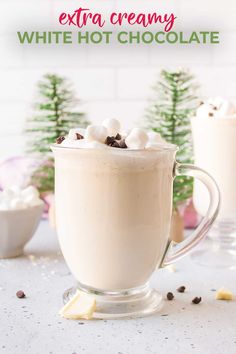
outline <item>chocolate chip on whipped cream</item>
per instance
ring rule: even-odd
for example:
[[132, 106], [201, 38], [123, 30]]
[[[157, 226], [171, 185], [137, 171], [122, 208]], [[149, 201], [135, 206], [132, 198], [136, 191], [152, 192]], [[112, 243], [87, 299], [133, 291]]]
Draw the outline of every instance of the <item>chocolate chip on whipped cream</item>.
[[63, 141], [64, 139], [65, 141], [65, 137], [63, 136], [59, 136], [56, 140], [57, 145], [58, 144], [61, 144]]
[[122, 138], [122, 137], [118, 132], [115, 138], [117, 140], [121, 140]]
[[[115, 137], [113, 136], [108, 136], [105, 141], [106, 145], [117, 148], [127, 148], [127, 144], [126, 146], [125, 141], [124, 139], [117, 139], [117, 136]], [[122, 138], [121, 137], [121, 136], [118, 134], [116, 135], [119, 135], [118, 137]]]
[[213, 97], [215, 98], [211, 98], [204, 102], [200, 104], [200, 105], [197, 110], [196, 114], [197, 118], [201, 118], [202, 119], [210, 117], [213, 117], [218, 119], [223, 118], [236, 118], [236, 104], [225, 99], [221, 97]]
[[148, 132], [141, 128], [134, 128], [127, 131], [122, 131], [120, 122], [116, 119], [112, 118], [110, 119], [106, 119], [99, 125], [91, 124], [85, 129], [79, 128], [79, 127], [71, 129], [66, 137], [59, 137], [56, 142], [62, 146], [62, 147], [73, 148], [96, 149], [97, 150], [113, 148], [117, 148], [131, 150], [153, 150], [160, 149], [161, 146], [165, 145], [169, 145], [160, 135], [160, 134], [154, 131]]
[[124, 149], [128, 148], [127, 147], [125, 140], [126, 139], [121, 139], [119, 143], [120, 147], [120, 148]]
[[85, 139], [84, 138], [84, 136], [83, 135], [79, 133], [75, 133], [76, 135], [77, 140]]

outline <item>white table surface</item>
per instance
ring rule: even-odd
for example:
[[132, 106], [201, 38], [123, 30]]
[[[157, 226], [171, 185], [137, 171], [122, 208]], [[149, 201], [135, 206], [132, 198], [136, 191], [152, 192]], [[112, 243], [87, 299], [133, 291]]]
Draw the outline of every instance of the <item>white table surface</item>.
[[[217, 289], [222, 286], [229, 287], [236, 295], [236, 270], [214, 270], [198, 266], [189, 258], [184, 259], [176, 265], [177, 271], [173, 273], [166, 269], [162, 269], [155, 273], [152, 279], [153, 284], [164, 296], [170, 290], [176, 295], [173, 301], [165, 301], [161, 312], [149, 317], [129, 320], [109, 320], [76, 321], [63, 319], [58, 315], [58, 311], [62, 306], [62, 292], [73, 284], [74, 280], [64, 262], [58, 246], [55, 233], [50, 229], [46, 221], [42, 221], [36, 234], [25, 250], [25, 256], [7, 260], [0, 260], [0, 353], [18, 354], [77, 354], [81, 353], [126, 354], [144, 354], [149, 353], [162, 354], [188, 354], [192, 353], [211, 354], [236, 354], [236, 301], [218, 301], [214, 299], [215, 293], [212, 289]], [[19, 299], [14, 295], [19, 288], [25, 291], [27, 298]], [[192, 305], [191, 300], [196, 296], [201, 296], [203, 300], [200, 305]], [[182, 294], [174, 290], [181, 285], [186, 285], [186, 292]]]

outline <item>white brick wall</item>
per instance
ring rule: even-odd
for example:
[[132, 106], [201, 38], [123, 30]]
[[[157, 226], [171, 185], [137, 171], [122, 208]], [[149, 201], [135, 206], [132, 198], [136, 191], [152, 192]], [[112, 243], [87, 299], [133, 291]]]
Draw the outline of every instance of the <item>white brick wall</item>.
[[[83, 107], [91, 121], [99, 122], [105, 117], [113, 116], [120, 118], [126, 128], [141, 123], [148, 101], [152, 94], [151, 88], [155, 81], [161, 68], [173, 68], [181, 66], [189, 67], [195, 75], [202, 86], [201, 90], [202, 96], [215, 95], [236, 96], [236, 23], [235, 19], [236, 5], [235, 0], [226, 0], [222, 2], [210, 0], [159, 0], [83, 0], [78, 2], [73, 0], [0, 0], [0, 7], [1, 18], [0, 23], [0, 109], [1, 122], [0, 135], [0, 159], [7, 156], [22, 153], [25, 139], [21, 133], [24, 125], [25, 118], [31, 114], [31, 108], [35, 95], [35, 84], [44, 72], [56, 72], [72, 79]], [[156, 10], [162, 12], [168, 12], [172, 11], [177, 15], [176, 30], [192, 31], [197, 30], [220, 30], [222, 43], [214, 46], [159, 46], [155, 45], [129, 46], [114, 45], [110, 46], [102, 45], [84, 46], [22, 46], [18, 44], [15, 32], [19, 30], [42, 30], [59, 29], [56, 18], [60, 12], [67, 9], [74, 10], [78, 6], [84, 6], [104, 13], [108, 13], [115, 9], [122, 11], [151, 12]]]

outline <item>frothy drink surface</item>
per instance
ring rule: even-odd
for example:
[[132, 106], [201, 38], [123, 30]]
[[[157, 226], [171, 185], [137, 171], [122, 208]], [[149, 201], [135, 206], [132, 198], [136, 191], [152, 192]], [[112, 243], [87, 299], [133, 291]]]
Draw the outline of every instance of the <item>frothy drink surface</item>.
[[85, 285], [104, 290], [116, 290], [136, 287], [144, 284], [161, 261], [168, 239], [172, 206], [172, 178], [174, 150], [148, 150], [132, 151], [112, 148], [107, 150], [91, 149], [73, 149], [60, 147], [55, 149], [56, 179], [56, 214], [58, 234], [63, 254], [72, 272], [78, 281]]

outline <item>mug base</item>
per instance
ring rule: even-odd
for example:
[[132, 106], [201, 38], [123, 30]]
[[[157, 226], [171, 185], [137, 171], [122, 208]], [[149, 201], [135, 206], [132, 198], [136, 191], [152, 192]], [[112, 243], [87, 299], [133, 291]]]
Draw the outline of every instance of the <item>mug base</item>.
[[77, 286], [71, 288], [65, 291], [63, 295], [63, 302], [67, 303], [76, 292], [78, 290], [89, 293], [95, 297], [96, 301], [96, 310], [93, 315], [93, 319], [118, 319], [127, 318], [144, 317], [152, 314], [161, 310], [163, 303], [163, 299], [161, 295], [156, 290], [152, 288], [147, 284], [141, 287], [121, 291], [113, 292], [106, 292], [100, 291], [78, 283]]

